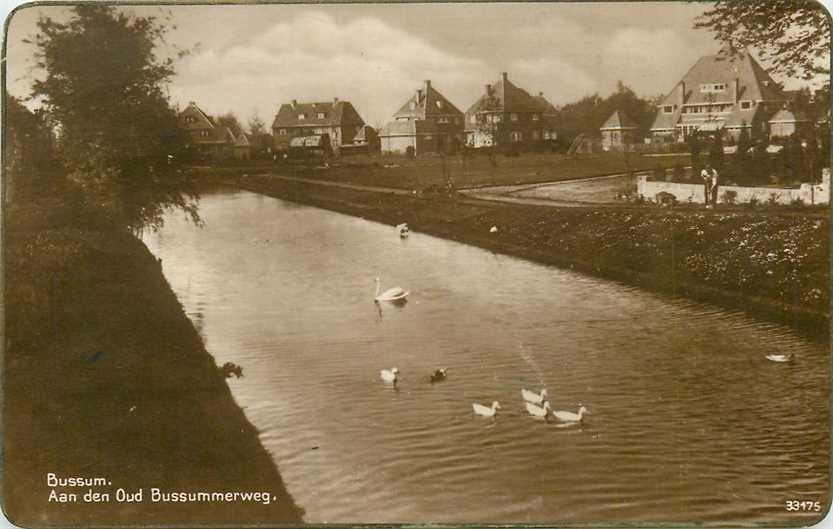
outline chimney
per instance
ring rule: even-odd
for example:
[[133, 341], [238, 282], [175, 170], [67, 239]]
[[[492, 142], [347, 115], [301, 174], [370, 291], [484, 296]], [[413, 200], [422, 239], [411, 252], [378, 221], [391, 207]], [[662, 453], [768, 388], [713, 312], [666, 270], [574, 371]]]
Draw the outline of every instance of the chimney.
[[680, 84], [679, 101], [678, 103], [681, 108], [684, 105], [685, 101], [686, 86], [684, 81], [681, 81]]
[[508, 80], [508, 76], [507, 72], [502, 72], [501, 75], [502, 81], [505, 82]]
[[291, 105], [293, 109], [297, 106], [297, 101], [298, 100], [294, 99], [291, 101]]
[[424, 83], [425, 90], [426, 94], [426, 97], [428, 92], [431, 87], [431, 80], [425, 80]]
[[419, 105], [423, 98], [423, 91], [422, 89], [418, 89], [416, 93], [416, 99], [417, 105]]
[[538, 96], [540, 97], [544, 97], [544, 95], [542, 91], [539, 91]]
[[736, 78], [733, 81], [732, 85], [732, 89], [733, 103], [737, 103], [739, 99], [739, 80], [740, 79]]
[[487, 96], [491, 96], [492, 88], [490, 84], [486, 84], [485, 87], [485, 92]]
[[339, 101], [338, 97], [334, 97], [333, 100], [334, 104], [337, 104]]

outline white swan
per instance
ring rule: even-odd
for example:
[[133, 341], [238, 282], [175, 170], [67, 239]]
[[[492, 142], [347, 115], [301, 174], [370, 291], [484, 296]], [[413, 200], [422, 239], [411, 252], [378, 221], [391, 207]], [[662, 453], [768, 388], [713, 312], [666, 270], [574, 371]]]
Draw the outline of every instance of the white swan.
[[787, 354], [774, 354], [766, 355], [767, 359], [774, 362], [790, 362], [793, 358], [793, 353]]
[[394, 367], [390, 369], [382, 369], [380, 372], [380, 376], [384, 383], [389, 383], [396, 384], [398, 379], [398, 375], [399, 371], [397, 367]]
[[498, 232], [498, 227], [493, 225], [490, 229], [489, 231], [490, 233], [494, 233]]
[[540, 394], [534, 392], [526, 389], [522, 389], [521, 391], [523, 399], [525, 401], [541, 405], [546, 399], [548, 395], [546, 389], [542, 389]]
[[501, 408], [498, 402], [494, 401], [490, 407], [484, 406], [480, 404], [474, 403], [472, 404], [473, 408], [475, 414], [482, 416], [489, 417], [494, 417], [496, 414], [496, 410]]
[[556, 410], [552, 411], [553, 416], [559, 420], [565, 422], [581, 422], [585, 413], [590, 414], [586, 407], [582, 406], [578, 409], [578, 413], [574, 413], [569, 411]]
[[529, 402], [525, 402], [526, 408], [530, 415], [538, 417], [546, 418], [549, 410], [550, 410], [550, 405], [548, 401], [543, 402], [543, 407]]
[[403, 223], [396, 226], [397, 231], [398, 231], [401, 238], [407, 238], [409, 234], [409, 229], [407, 223]]
[[379, 277], [375, 279], [376, 284], [375, 299], [377, 301], [392, 301], [403, 300], [408, 296], [409, 292], [404, 291], [401, 287], [393, 287], [381, 293], [381, 285]]

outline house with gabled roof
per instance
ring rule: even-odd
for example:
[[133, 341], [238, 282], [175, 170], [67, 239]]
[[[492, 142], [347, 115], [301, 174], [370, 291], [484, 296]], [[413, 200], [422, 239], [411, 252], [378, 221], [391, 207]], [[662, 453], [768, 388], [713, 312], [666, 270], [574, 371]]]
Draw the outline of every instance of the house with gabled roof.
[[179, 114], [180, 125], [189, 135], [189, 146], [195, 150], [197, 155], [204, 158], [224, 159], [235, 155], [235, 145], [238, 141], [234, 133], [227, 127], [220, 125], [209, 115], [204, 112], [193, 101]]
[[545, 119], [545, 116], [554, 114], [554, 107], [546, 101], [541, 93], [536, 97], [509, 81], [507, 72], [503, 72], [499, 81], [493, 84], [486, 84], [484, 93], [468, 110], [465, 115], [465, 129], [468, 144], [474, 148], [506, 145], [527, 146], [549, 139], [555, 139], [555, 127], [551, 119]]
[[382, 152], [406, 153], [411, 147], [415, 155], [437, 152], [452, 152], [463, 140], [463, 113], [434, 87], [430, 80], [426, 80], [393, 116], [393, 120], [384, 126], [379, 132]]
[[602, 149], [606, 151], [611, 150], [620, 150], [626, 146], [637, 143], [639, 134], [639, 125], [623, 112], [616, 109], [600, 128]]
[[697, 132], [718, 133], [737, 139], [745, 128], [753, 139], [767, 136], [767, 119], [785, 104], [786, 98], [780, 87], [754, 58], [745, 50], [732, 57], [725, 48], [716, 54], [701, 57], [665, 97], [659, 106], [658, 113], [651, 128], [651, 134], [656, 139], [683, 141], [691, 134]]
[[356, 135], [365, 123], [351, 103], [334, 97], [333, 101], [323, 102], [299, 103], [296, 99], [286, 104], [282, 104], [273, 121], [272, 127], [275, 150], [285, 151], [289, 149], [291, 139], [296, 137], [327, 136], [329, 145], [336, 153], [342, 145], [351, 144]]

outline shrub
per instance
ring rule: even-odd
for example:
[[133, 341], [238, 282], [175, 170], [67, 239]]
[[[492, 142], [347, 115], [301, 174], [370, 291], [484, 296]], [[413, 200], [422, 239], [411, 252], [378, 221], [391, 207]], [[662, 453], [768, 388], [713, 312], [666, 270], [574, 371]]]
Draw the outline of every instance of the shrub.
[[748, 208], [753, 209], [755, 209], [758, 205], [760, 201], [759, 201], [758, 197], [753, 195], [745, 204]]
[[735, 205], [737, 198], [737, 192], [733, 190], [725, 190], [721, 196], [721, 201], [726, 204]]
[[408, 146], [405, 153], [407, 158], [411, 158], [411, 159], [415, 158], [415, 148], [412, 146]]
[[805, 206], [805, 204], [802, 198], [798, 197], [791, 199], [790, 205], [794, 207], [798, 207], [799, 208]]
[[767, 200], [767, 205], [770, 206], [777, 206], [778, 204], [778, 194], [773, 192], [769, 194], [769, 198]]

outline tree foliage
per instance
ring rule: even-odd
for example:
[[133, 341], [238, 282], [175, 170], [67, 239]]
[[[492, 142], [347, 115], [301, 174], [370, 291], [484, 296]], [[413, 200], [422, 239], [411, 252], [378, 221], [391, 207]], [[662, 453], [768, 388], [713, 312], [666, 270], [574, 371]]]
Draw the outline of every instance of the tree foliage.
[[791, 76], [799, 75], [808, 79], [816, 75], [829, 73], [830, 28], [823, 5], [815, 0], [777, 0], [755, 1], [720, 0], [695, 20], [695, 28], [707, 29], [713, 32], [718, 40], [726, 44], [731, 55], [750, 46], [760, 51], [763, 59], [772, 64], [774, 71]]
[[605, 99], [596, 94], [586, 96], [577, 102], [568, 104], [558, 108], [556, 114], [556, 120], [559, 124], [562, 134], [569, 138], [573, 138], [581, 133], [598, 135], [599, 129], [614, 111], [620, 111], [635, 121], [638, 126], [643, 129], [649, 128], [653, 121], [656, 111], [655, 101], [641, 98], [621, 81], [618, 81], [616, 91]]
[[54, 140], [51, 129], [43, 111], [34, 112], [30, 110], [18, 99], [6, 93], [4, 97], [4, 109], [6, 130], [4, 166], [7, 200], [14, 200], [21, 193], [50, 192], [55, 187], [53, 162], [54, 156], [53, 148]]
[[197, 196], [175, 163], [184, 148], [186, 137], [179, 127], [176, 113], [169, 103], [166, 91], [167, 85], [174, 73], [173, 58], [161, 59], [156, 55], [156, 44], [164, 39], [167, 27], [155, 17], [132, 16], [110, 6], [83, 4], [74, 7], [74, 16], [65, 24], [44, 16], [37, 22], [38, 32], [32, 40], [36, 47], [37, 66], [46, 72], [46, 78], [33, 82], [33, 96], [41, 98], [46, 110], [59, 129], [58, 153], [72, 181], [79, 186], [89, 200], [117, 220], [135, 228], [161, 223], [161, 215], [167, 208], [182, 208], [197, 222]]

